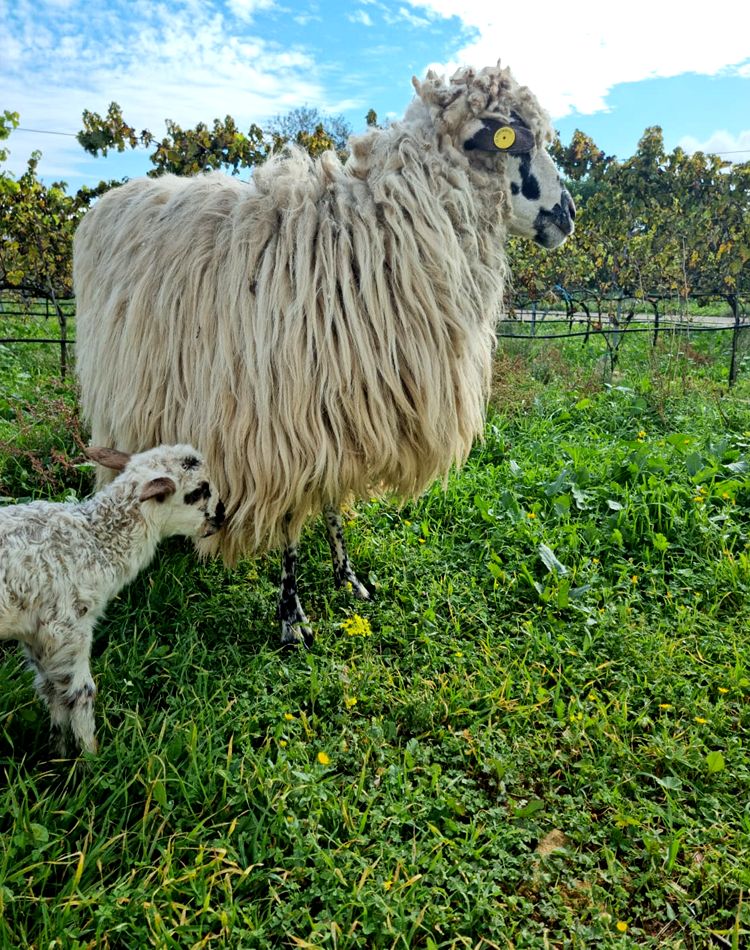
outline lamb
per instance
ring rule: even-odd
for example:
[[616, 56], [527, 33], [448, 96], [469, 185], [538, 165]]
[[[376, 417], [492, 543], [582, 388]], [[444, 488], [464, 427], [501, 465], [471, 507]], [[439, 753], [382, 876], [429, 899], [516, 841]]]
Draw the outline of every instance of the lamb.
[[282, 643], [310, 643], [313, 634], [296, 592], [297, 542], [307, 518], [324, 513], [337, 584], [349, 583], [356, 597], [370, 596], [352, 568], [341, 531], [341, 503], [385, 491], [408, 500], [464, 461], [483, 428], [496, 328], [509, 275], [504, 244], [509, 233], [528, 237], [547, 249], [558, 246], [573, 232], [574, 205], [544, 147], [553, 137], [549, 121], [533, 94], [499, 65], [480, 70], [461, 69], [448, 81], [431, 71], [423, 82], [413, 79], [416, 95], [402, 121], [352, 137], [345, 165], [331, 152], [314, 159], [293, 146], [256, 169], [250, 184], [214, 172], [192, 178], [136, 179], [106, 194], [81, 222], [74, 244], [74, 283], [77, 300], [77, 365], [84, 411], [96, 442], [114, 442], [135, 451], [165, 440], [192, 440], [205, 454], [227, 506], [227, 530], [199, 548], [204, 553], [221, 552], [226, 562], [277, 547], [284, 548], [279, 610]]
[[176, 534], [202, 538], [215, 534], [223, 523], [224, 506], [208, 479], [206, 465], [197, 451], [190, 445], [161, 446], [133, 456], [113, 449], [93, 447], [86, 450], [91, 458], [119, 475], [107, 487], [82, 503], [35, 502], [0, 508], [0, 640], [17, 639], [22, 643], [30, 667], [35, 671], [35, 688], [49, 710], [53, 733], [57, 731], [59, 750], [65, 754], [69, 732], [82, 748], [93, 753], [97, 749], [93, 706], [96, 692], [89, 665], [93, 629], [109, 601], [152, 560], [159, 540]]

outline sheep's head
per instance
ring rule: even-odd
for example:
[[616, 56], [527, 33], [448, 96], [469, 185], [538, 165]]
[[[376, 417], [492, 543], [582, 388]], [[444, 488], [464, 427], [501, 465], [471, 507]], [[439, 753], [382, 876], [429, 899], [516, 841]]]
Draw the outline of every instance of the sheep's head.
[[224, 505], [210, 481], [203, 457], [190, 445], [172, 445], [159, 447], [134, 455], [108, 448], [89, 447], [86, 451], [90, 458], [102, 465], [120, 473], [112, 485], [126, 484], [138, 499], [144, 517], [157, 525], [162, 538], [177, 535], [199, 538], [205, 538], [217, 532], [223, 524], [225, 514]]
[[574, 230], [575, 206], [545, 148], [553, 136], [548, 117], [530, 90], [518, 85], [507, 68], [502, 69], [499, 64], [477, 72], [467, 68], [458, 70], [448, 83], [430, 70], [424, 82], [413, 81], [419, 97], [427, 108], [437, 132], [450, 140], [454, 147], [464, 152], [471, 165], [497, 176], [507, 185], [510, 214], [506, 225], [511, 233], [534, 240], [543, 247], [553, 248], [561, 244]]

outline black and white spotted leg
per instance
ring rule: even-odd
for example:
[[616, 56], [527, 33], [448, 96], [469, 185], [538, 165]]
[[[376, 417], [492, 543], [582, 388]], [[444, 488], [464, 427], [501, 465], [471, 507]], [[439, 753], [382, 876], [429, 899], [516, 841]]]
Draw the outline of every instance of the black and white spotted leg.
[[333, 565], [334, 581], [337, 588], [349, 584], [353, 595], [362, 600], [370, 600], [371, 596], [368, 590], [357, 577], [352, 567], [344, 539], [341, 516], [339, 511], [331, 507], [326, 507], [324, 511], [328, 540], [331, 551]]
[[45, 623], [39, 628], [45, 630], [45, 642], [60, 644], [56, 649], [35, 650], [27, 645], [24, 646], [28, 662], [35, 673], [35, 688], [49, 711], [52, 734], [61, 755], [68, 755], [68, 738], [72, 735], [76, 747], [92, 753], [97, 751], [95, 732], [94, 705], [96, 690], [89, 668], [89, 658], [93, 625], [78, 621], [71, 624], [60, 621]]
[[281, 625], [281, 645], [292, 645], [303, 644], [309, 648], [312, 644], [314, 635], [311, 627], [298, 599], [296, 579], [297, 567], [297, 545], [290, 543], [284, 549], [282, 557], [282, 571], [278, 605], [278, 614]]

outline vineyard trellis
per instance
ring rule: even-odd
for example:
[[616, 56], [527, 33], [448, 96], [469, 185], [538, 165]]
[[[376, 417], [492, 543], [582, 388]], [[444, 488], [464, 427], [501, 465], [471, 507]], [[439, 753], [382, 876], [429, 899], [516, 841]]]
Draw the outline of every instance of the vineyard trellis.
[[[508, 315], [500, 324], [497, 336], [501, 338], [539, 341], [581, 338], [584, 345], [596, 336], [601, 337], [607, 348], [611, 371], [616, 367], [621, 344], [627, 335], [635, 333], [652, 333], [652, 345], [657, 345], [660, 334], [667, 332], [700, 333], [732, 332], [727, 383], [731, 386], [736, 382], [739, 366], [738, 358], [740, 338], [743, 331], [750, 328], [750, 296], [722, 291], [694, 293], [687, 297], [659, 292], [634, 295], [623, 293], [602, 293], [590, 288], [568, 289], [557, 284], [549, 293], [533, 301], [519, 295], [512, 300]], [[719, 302], [730, 310], [726, 317], [687, 313], [691, 303], [700, 309]], [[540, 325], [546, 328], [567, 325], [567, 332], [539, 332]], [[519, 326], [529, 326], [525, 332], [518, 332]]]
[[[655, 292], [637, 295], [603, 293], [591, 288], [569, 289], [557, 284], [548, 294], [533, 300], [517, 293], [509, 302], [508, 313], [498, 326], [497, 338], [540, 341], [580, 338], [584, 345], [597, 336], [606, 344], [611, 370], [616, 366], [621, 345], [627, 334], [650, 333], [655, 346], [663, 333], [732, 333], [729, 357], [728, 383], [731, 387], [736, 381], [739, 368], [739, 347], [741, 335], [750, 327], [750, 295], [734, 294], [721, 291], [698, 293], [686, 297]], [[29, 345], [57, 345], [60, 349], [60, 373], [65, 378], [69, 364], [68, 348], [76, 342], [68, 334], [68, 322], [75, 312], [73, 298], [60, 299], [34, 298], [11, 294], [0, 296], [0, 318], [42, 318], [48, 321], [54, 314], [59, 331], [59, 336], [0, 336], [0, 346]], [[721, 302], [728, 310], [726, 317], [688, 313], [691, 304], [699, 309]], [[547, 328], [554, 328], [566, 325], [566, 332], [546, 332]]]

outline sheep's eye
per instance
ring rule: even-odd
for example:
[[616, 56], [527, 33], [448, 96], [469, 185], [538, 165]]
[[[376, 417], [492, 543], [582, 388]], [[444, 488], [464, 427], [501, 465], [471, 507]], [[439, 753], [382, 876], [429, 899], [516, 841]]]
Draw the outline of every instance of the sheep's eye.
[[184, 504], [191, 505], [200, 500], [210, 498], [211, 494], [210, 488], [208, 482], [202, 482], [200, 486], [184, 496]]
[[189, 471], [197, 467], [201, 464], [199, 459], [194, 456], [188, 456], [183, 460], [182, 465], [184, 470]]

